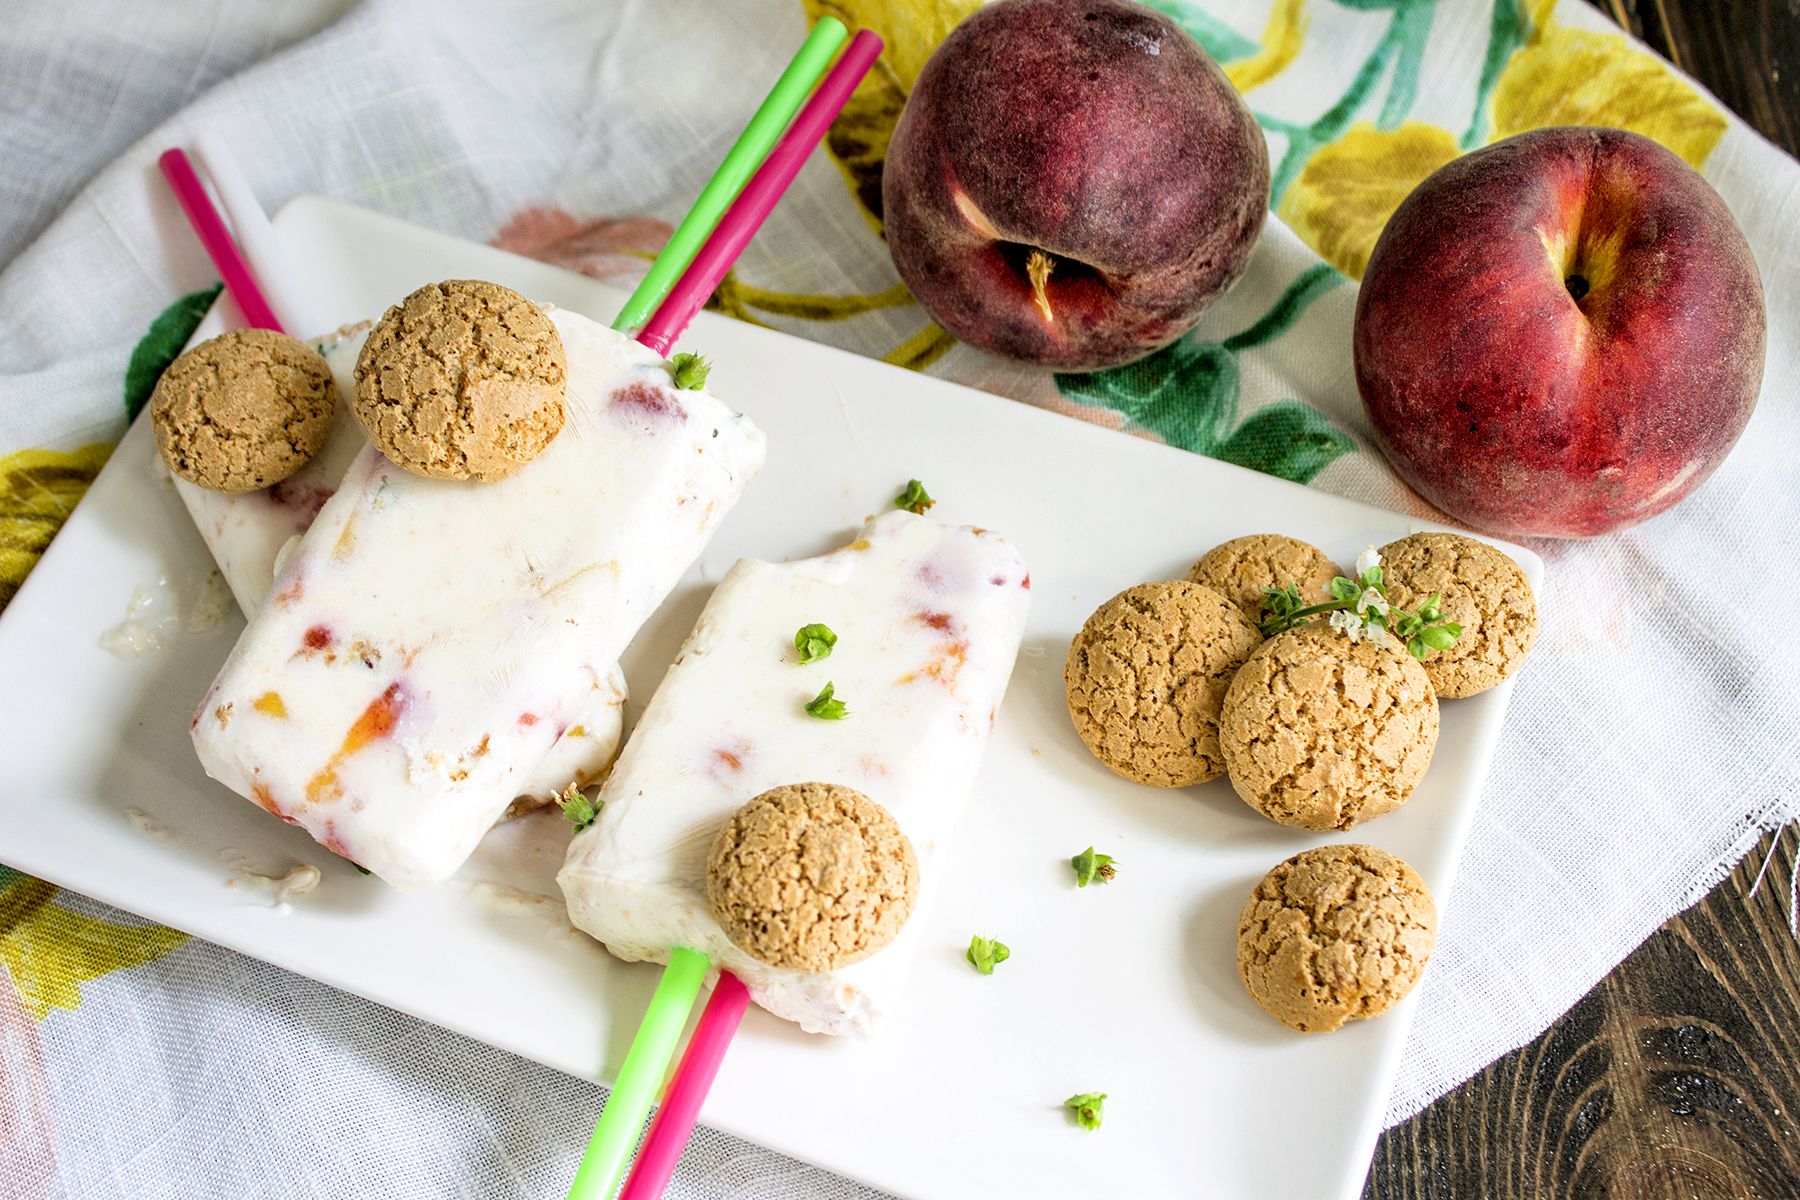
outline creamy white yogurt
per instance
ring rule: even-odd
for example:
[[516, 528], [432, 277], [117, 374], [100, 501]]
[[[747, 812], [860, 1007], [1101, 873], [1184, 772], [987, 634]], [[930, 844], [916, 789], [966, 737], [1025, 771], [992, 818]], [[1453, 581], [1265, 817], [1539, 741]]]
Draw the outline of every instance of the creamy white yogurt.
[[[994, 534], [897, 512], [874, 519], [849, 546], [822, 557], [786, 563], [741, 560], [719, 585], [678, 657], [652, 698], [600, 795], [599, 820], [575, 839], [559, 877], [573, 921], [623, 959], [664, 961], [676, 945], [701, 951], [740, 978], [760, 1005], [814, 1033], [867, 1033], [890, 1012], [902, 988], [925, 912], [939, 884], [940, 854], [968, 797], [1015, 661], [1028, 607], [1030, 579], [1017, 551]], [[865, 960], [826, 974], [775, 968], [751, 958], [728, 939], [711, 914], [706, 897], [706, 857], [712, 839], [731, 812], [766, 789], [808, 780], [852, 786], [887, 808], [913, 843], [922, 874], [919, 906], [894, 942]], [[800, 666], [792, 642], [799, 626], [823, 622], [839, 635], [830, 657]], [[829, 680], [849, 710], [844, 720], [808, 716], [804, 706]]]
[[705, 391], [676, 391], [661, 358], [600, 324], [560, 309], [551, 313], [566, 346], [569, 374], [566, 425], [544, 453], [508, 480], [488, 484], [428, 479], [403, 472], [370, 447], [361, 451], [294, 551], [195, 715], [193, 739], [207, 773], [398, 887], [425, 887], [451, 876], [568, 729], [591, 721], [595, 703], [617, 709], [617, 657], [704, 546], [764, 459], [764, 438], [754, 425]]
[[[372, 324], [363, 320], [313, 343], [325, 357], [338, 388], [339, 402], [327, 440], [316, 455], [295, 474], [269, 488], [237, 495], [213, 491], [169, 475], [243, 614], [254, 615], [269, 597], [273, 581], [368, 442], [346, 399], [353, 390], [355, 365]], [[545, 803], [571, 783], [597, 780], [614, 757], [621, 739], [625, 684], [615, 664], [572, 726], [581, 732], [556, 746], [535, 768], [523, 772], [518, 795]], [[159, 648], [168, 631], [142, 622], [128, 622], [107, 633], [103, 646], [121, 657], [137, 657]], [[222, 596], [217, 615], [223, 616]]]

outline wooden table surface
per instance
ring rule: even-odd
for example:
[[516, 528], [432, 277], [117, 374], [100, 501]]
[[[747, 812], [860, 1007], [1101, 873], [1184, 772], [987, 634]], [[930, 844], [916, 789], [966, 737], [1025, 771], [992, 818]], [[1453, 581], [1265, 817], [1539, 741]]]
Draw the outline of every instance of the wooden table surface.
[[[1669, 921], [1539, 1039], [1500, 1060], [1382, 1138], [1364, 1194], [1372, 1200], [1800, 1200], [1800, 942], [1789, 928], [1789, 889], [1800, 831], [1766, 838], [1724, 883], [1693, 908]], [[1789, 153], [1800, 157], [1800, 0], [1592, 0]]]

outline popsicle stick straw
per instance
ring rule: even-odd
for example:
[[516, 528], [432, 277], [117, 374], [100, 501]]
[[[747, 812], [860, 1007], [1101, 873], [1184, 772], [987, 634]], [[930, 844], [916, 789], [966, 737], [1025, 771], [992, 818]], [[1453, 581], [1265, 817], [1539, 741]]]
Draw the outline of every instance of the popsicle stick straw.
[[204, 133], [196, 138], [194, 148], [199, 170], [211, 184], [252, 275], [278, 320], [299, 336], [312, 336], [330, 329], [334, 323], [314, 310], [312, 302], [297, 284], [302, 277], [251, 188], [228, 145], [218, 133]]
[[820, 18], [663, 248], [650, 269], [612, 323], [615, 330], [628, 333], [642, 327], [684, 271], [730, 205], [771, 150], [829, 64], [832, 57], [849, 33], [838, 19], [826, 15]]
[[750, 993], [732, 973], [722, 972], [662, 1102], [657, 1110], [618, 1200], [656, 1200], [663, 1194], [695, 1125], [702, 1106], [747, 1007]]
[[[860, 30], [768, 157], [737, 196], [635, 340], [665, 356], [751, 238], [881, 52], [883, 41], [870, 30]], [[659, 1084], [666, 1075], [680, 1035], [710, 964], [704, 954], [676, 947], [626, 1057], [569, 1192], [569, 1200], [613, 1200]], [[729, 1039], [729, 1029], [691, 1103], [696, 1114]]]
[[706, 955], [680, 948], [673, 950], [611, 1090], [569, 1192], [570, 1200], [612, 1200], [635, 1145], [645, 1116], [662, 1081], [710, 965]]
[[744, 188], [636, 340], [665, 356], [758, 229], [882, 50], [882, 39], [866, 28], [858, 32], [775, 149]]
[[170, 148], [159, 157], [159, 166], [190, 224], [250, 327], [286, 332], [257, 284], [256, 278], [241, 255], [221, 217], [214, 208], [186, 153], [179, 148]]

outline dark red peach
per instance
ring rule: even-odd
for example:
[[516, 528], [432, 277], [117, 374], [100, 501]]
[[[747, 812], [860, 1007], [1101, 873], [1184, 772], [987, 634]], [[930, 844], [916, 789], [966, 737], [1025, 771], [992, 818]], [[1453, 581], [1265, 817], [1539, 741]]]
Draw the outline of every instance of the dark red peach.
[[1127, 0], [1004, 0], [981, 9], [950, 34], [921, 72], [894, 132], [884, 167], [883, 202], [887, 238], [897, 270], [928, 313], [958, 338], [1002, 356], [1066, 370], [1096, 369], [1132, 361], [1180, 337], [1243, 271], [1262, 224], [1269, 197], [1269, 170], [1264, 135], [1224, 75], [1193, 39], [1161, 13]]
[[1524, 133], [1453, 161], [1422, 182], [1395, 212], [1374, 249], [1357, 302], [1353, 345], [1358, 384], [1378, 443], [1397, 472], [1425, 498], [1459, 520], [1497, 533], [1573, 537], [1605, 533], [1643, 521], [1679, 502], [1718, 466], [1744, 429], [1758, 396], [1764, 359], [1765, 317], [1761, 285], [1750, 250], [1724, 202], [1698, 172], [1644, 136], [1607, 128], [1551, 128]]

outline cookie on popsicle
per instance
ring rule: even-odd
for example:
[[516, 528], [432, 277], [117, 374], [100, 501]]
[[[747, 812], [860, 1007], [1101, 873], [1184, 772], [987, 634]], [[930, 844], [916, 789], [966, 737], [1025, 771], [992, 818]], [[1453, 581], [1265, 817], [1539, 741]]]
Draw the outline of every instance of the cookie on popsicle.
[[1015, 661], [1031, 593], [1029, 575], [1017, 551], [994, 532], [895, 511], [871, 520], [842, 548], [818, 557], [780, 562], [742, 559], [725, 575], [650, 701], [603, 789], [599, 818], [573, 841], [559, 879], [573, 922], [626, 961], [670, 962], [686, 950], [742, 981], [757, 1004], [812, 1033], [872, 1034], [899, 1002], [920, 936], [908, 910], [926, 911], [957, 816], [967, 801]]
[[509, 288], [480, 280], [449, 280], [419, 288], [387, 311], [368, 336], [356, 366], [353, 410], [373, 444], [399, 467], [432, 478], [492, 482], [508, 478], [539, 455], [564, 427], [568, 368], [564, 344], [555, 324], [539, 307]]
[[732, 941], [765, 964], [804, 971], [830, 971], [868, 957], [892, 942], [918, 902], [919, 866], [911, 843], [889, 812], [855, 789], [828, 783], [797, 783], [769, 789], [734, 813], [714, 840], [708, 859], [707, 890], [712, 912]]
[[159, 451], [171, 472], [211, 492], [240, 493], [271, 487], [299, 471], [318, 452], [330, 432], [337, 399], [336, 383], [324, 358], [304, 343], [273, 330], [239, 329], [219, 335], [184, 352], [160, 377], [150, 399], [151, 417]]

